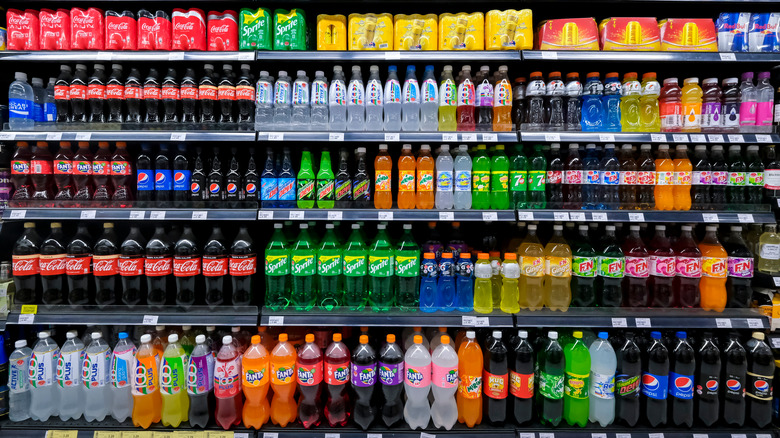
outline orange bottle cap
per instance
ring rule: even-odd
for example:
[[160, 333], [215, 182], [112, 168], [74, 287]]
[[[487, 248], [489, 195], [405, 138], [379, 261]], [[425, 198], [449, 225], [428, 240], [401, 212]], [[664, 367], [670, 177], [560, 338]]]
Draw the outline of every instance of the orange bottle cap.
[[654, 72], [647, 72], [642, 75], [642, 79], [656, 78], [656, 73]]
[[620, 75], [616, 72], [611, 72], [606, 74], [606, 78], [618, 78], [619, 76]]
[[340, 333], [334, 333], [332, 338], [334, 342], [340, 342], [342, 339], [342, 334]]
[[288, 339], [288, 335], [285, 333], [281, 333], [280, 335], [279, 333], [278, 340], [280, 342], [286, 342]]
[[450, 338], [448, 335], [445, 335], [441, 337], [441, 343], [444, 344], [449, 344], [451, 339]]
[[561, 72], [557, 71], [554, 71], [549, 73], [548, 77], [559, 77], [561, 76]]
[[587, 78], [589, 78], [593, 77], [598, 78], [600, 77], [600, 73], [598, 72], [590, 72], [587, 74]]
[[395, 335], [393, 334], [388, 334], [386, 338], [387, 343], [395, 343], [396, 339]]
[[452, 253], [444, 253], [443, 252], [442, 257], [446, 259], [450, 259], [454, 256], [453, 255]]
[[569, 78], [579, 77], [579, 74], [576, 72], [569, 72], [571, 73], [567, 73], [566, 77]]
[[430, 252], [426, 252], [425, 254], [424, 252], [424, 258], [428, 259], [432, 259], [435, 258], [435, 254]]
[[414, 338], [414, 343], [417, 344], [422, 344], [423, 340], [422, 336], [420, 335], [415, 335]]
[[261, 337], [258, 335], [254, 335], [253, 337], [252, 335], [251, 342], [253, 344], [259, 344], [261, 341]]
[[307, 343], [311, 343], [314, 342], [315, 338], [314, 334], [313, 334], [310, 333], [305, 336], [305, 340]]
[[490, 251], [490, 257], [500, 257], [500, 252], [498, 251]]
[[485, 260], [489, 259], [489, 254], [485, 253], [479, 253], [477, 257], [479, 261], [480, 260]]
[[367, 344], [368, 342], [368, 336], [366, 335], [361, 335], [359, 339], [360, 344]]
[[515, 253], [506, 253], [505, 255], [505, 259], [510, 260], [516, 260], [517, 257]]
[[461, 253], [460, 256], [462, 258], [471, 258], [471, 254], [468, 252], [464, 252], [466, 253]]
[[530, 75], [533, 79], [533, 77], [538, 76], [542, 76], [542, 73], [539, 71], [534, 71], [533, 73], [532, 71]]

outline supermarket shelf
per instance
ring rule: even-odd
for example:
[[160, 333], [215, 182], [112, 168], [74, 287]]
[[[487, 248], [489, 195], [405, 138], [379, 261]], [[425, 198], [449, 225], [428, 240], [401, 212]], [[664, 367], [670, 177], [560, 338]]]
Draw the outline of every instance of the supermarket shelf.
[[367, 221], [493, 221], [513, 221], [516, 219], [514, 210], [409, 210], [393, 209], [387, 210], [365, 209], [328, 210], [324, 209], [261, 209], [258, 213], [258, 220], [329, 220], [333, 221], [344, 220]]
[[[98, 438], [103, 435], [96, 435], [97, 432], [118, 432], [125, 438], [149, 438], [153, 437], [170, 438], [191, 432], [186, 436], [194, 438], [256, 438], [257, 431], [247, 429], [242, 426], [233, 431], [226, 432], [212, 423], [204, 430], [191, 428], [187, 422], [183, 422], [178, 428], [165, 427], [158, 423], [154, 424], [147, 430], [135, 427], [129, 420], [120, 423], [109, 417], [101, 421], [88, 422], [82, 418], [75, 420], [62, 421], [57, 417], [52, 417], [47, 421], [42, 423], [37, 421], [29, 420], [21, 422], [2, 422], [0, 429], [10, 438], [63, 438], [67, 437], [88, 438]], [[64, 435], [67, 431], [77, 432], [73, 435]], [[131, 433], [138, 431], [138, 435]]]
[[235, 61], [252, 61], [256, 59], [255, 51], [228, 51], [222, 52], [214, 51], [85, 51], [5, 51], [0, 53], [0, 61], [59, 62], [106, 61]]
[[[186, 308], [175, 306], [156, 307], [140, 306], [108, 306], [101, 308], [97, 306], [38, 305], [33, 313], [21, 313], [19, 308], [15, 308], [8, 316], [8, 325], [29, 324], [79, 325], [87, 324], [102, 325], [164, 325], [225, 326], [229, 325], [252, 326], [257, 325], [258, 315], [258, 308], [254, 306], [245, 306], [237, 307], [224, 305], [212, 307], [206, 306], [193, 306]], [[34, 310], [24, 310], [30, 312]]]
[[726, 212], [720, 211], [640, 211], [636, 210], [632, 211], [624, 210], [619, 211], [603, 210], [519, 210], [518, 215], [518, 220], [525, 221], [562, 221], [585, 222], [652, 222], [671, 223], [675, 222], [696, 223], [777, 223], [774, 214], [770, 211], [759, 212], [747, 210], [743, 212], [735, 211]]
[[584, 142], [607, 143], [663, 143], [686, 144], [740, 144], [744, 143], [757, 144], [768, 144], [780, 142], [780, 135], [771, 133], [742, 133], [698, 134], [676, 133], [621, 133], [565, 131], [556, 132], [548, 131], [524, 131], [519, 133], [522, 141], [548, 142]]
[[522, 311], [516, 314], [516, 327], [587, 327], [610, 328], [669, 328], [692, 329], [766, 329], [770, 328], [770, 320], [757, 309], [726, 309], [721, 313], [689, 308], [684, 309], [658, 308], [570, 308], [565, 312], [555, 312], [545, 309], [538, 311]]
[[598, 62], [607, 61], [630, 62], [761, 62], [776, 63], [780, 61], [780, 54], [774, 53], [748, 53], [718, 52], [670, 52], [660, 51], [656, 52], [636, 51], [556, 51], [522, 50], [522, 60], [565, 61], [594, 61]]
[[461, 132], [293, 132], [258, 132], [257, 141], [290, 141], [313, 142], [444, 142], [518, 142], [517, 132], [471, 132], [467, 133]]
[[479, 61], [489, 62], [494, 61], [520, 61], [521, 57], [520, 52], [515, 50], [493, 51], [378, 51], [257, 51], [257, 60], [302, 61], [336, 61], [340, 60], [351, 61], [407, 61], [430, 62], [442, 61], [451, 62], [466, 61], [464, 62]]
[[255, 220], [257, 208], [217, 209], [148, 209], [126, 208], [97, 208], [93, 209], [71, 208], [8, 208], [3, 213], [3, 220], [140, 220]]
[[649, 430], [646, 426], [638, 426], [634, 428], [617, 427], [611, 426], [607, 428], [602, 428], [589, 422], [585, 428], [560, 427], [554, 430], [547, 428], [539, 427], [518, 429], [517, 438], [641, 438], [774, 438], [778, 436], [777, 430], [771, 429], [766, 430], [742, 428], [736, 429], [720, 428], [716, 430], [711, 428], [706, 429], [698, 428], [691, 429], [659, 428]]
[[417, 311], [411, 312], [403, 312], [396, 310], [381, 313], [373, 312], [369, 309], [362, 311], [334, 310], [330, 312], [318, 309], [314, 309], [307, 311], [299, 311], [287, 309], [282, 311], [274, 311], [264, 306], [261, 310], [261, 325], [277, 326], [409, 326], [504, 327], [514, 327], [513, 315], [497, 311], [490, 314], [486, 314], [455, 312], [441, 312], [425, 313]]
[[516, 438], [516, 430], [510, 425], [502, 427], [493, 427], [483, 424], [470, 429], [461, 424], [456, 424], [452, 430], [434, 429], [431, 422], [428, 429], [424, 431], [410, 431], [405, 424], [388, 429], [375, 423], [368, 431], [363, 431], [354, 426], [350, 426], [330, 429], [321, 427], [306, 430], [297, 424], [283, 428], [266, 425], [258, 434], [258, 438], [373, 438], [434, 438], [438, 437], [459, 438], [488, 437], [497, 438]]
[[162, 130], [96, 130], [92, 131], [0, 131], [0, 140], [13, 141], [101, 141], [173, 141], [177, 142], [190, 141], [255, 141], [257, 134], [253, 131], [228, 131]]

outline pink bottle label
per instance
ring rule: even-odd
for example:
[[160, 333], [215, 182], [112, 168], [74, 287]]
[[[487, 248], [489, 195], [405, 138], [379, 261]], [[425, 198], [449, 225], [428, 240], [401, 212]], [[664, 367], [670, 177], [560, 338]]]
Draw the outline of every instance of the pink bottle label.
[[625, 259], [625, 275], [630, 277], [641, 278], [647, 278], [649, 275], [648, 257], [635, 257], [627, 256]]
[[773, 117], [772, 108], [772, 102], [758, 102], [757, 106], [756, 125], [766, 126], [772, 124]]
[[434, 363], [432, 366], [432, 374], [433, 384], [441, 388], [452, 388], [458, 386], [458, 367], [445, 367], [439, 366]]
[[650, 274], [654, 276], [667, 277], [674, 277], [676, 272], [676, 258], [672, 256], [650, 256]]
[[405, 379], [406, 385], [416, 388], [421, 388], [429, 386], [431, 382], [431, 365], [421, 366], [416, 367], [410, 366], [407, 362], [406, 367], [406, 375]]
[[728, 275], [732, 277], [747, 278], [753, 278], [753, 258], [728, 257]]
[[740, 105], [740, 111], [739, 115], [740, 121], [740, 125], [756, 125], [757, 102], [742, 102]]
[[676, 262], [677, 274], [683, 277], [696, 278], [701, 278], [701, 258], [697, 257], [677, 257]]

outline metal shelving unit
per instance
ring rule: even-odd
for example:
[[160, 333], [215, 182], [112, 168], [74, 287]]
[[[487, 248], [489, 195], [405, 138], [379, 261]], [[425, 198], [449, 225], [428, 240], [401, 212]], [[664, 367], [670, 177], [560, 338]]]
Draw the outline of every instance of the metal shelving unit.
[[283, 325], [292, 326], [402, 326], [406, 327], [421, 326], [476, 327], [514, 327], [513, 315], [498, 311], [489, 314], [454, 312], [440, 312], [426, 313], [418, 311], [410, 312], [403, 312], [396, 310], [388, 312], [372, 312], [368, 309], [361, 311], [351, 311], [335, 310], [330, 312], [318, 309], [303, 311], [290, 310], [276, 311], [263, 307], [261, 310], [260, 325], [277, 326]]
[[767, 223], [776, 223], [775, 214], [768, 210], [762, 212], [747, 210], [743, 212], [739, 211], [720, 211], [698, 210], [682, 211], [626, 210], [517, 210], [518, 220], [525, 221], [562, 221], [585, 222], [624, 222], [697, 223], [730, 223], [734, 224]]
[[536, 311], [525, 311], [515, 314], [517, 327], [567, 327], [630, 328], [647, 329], [654, 328], [707, 329], [750, 329], [761, 330], [770, 328], [770, 320], [757, 309], [726, 309], [721, 313], [695, 309], [605, 308], [571, 308], [564, 312], [554, 312], [547, 309]]
[[88, 62], [97, 61], [118, 62], [129, 61], [133, 62], [144, 61], [152, 62], [169, 61], [222, 61], [226, 62], [245, 61], [254, 61], [256, 57], [256, 51], [129, 51], [1, 51], [0, 56], [0, 61], [55, 62]]
[[134, 141], [182, 142], [186, 141], [199, 142], [221, 142], [225, 141], [234, 142], [256, 141], [257, 135], [255, 131], [231, 131], [163, 130], [104, 130], [106, 131], [97, 130], [93, 131], [0, 131], [0, 140], [15, 141]]
[[462, 211], [450, 210], [410, 210], [392, 209], [388, 210], [362, 209], [329, 210], [321, 209], [261, 209], [258, 213], [258, 220], [326, 220], [387, 221], [512, 221], [516, 220], [515, 210], [466, 210]]
[[522, 50], [522, 59], [528, 61], [566, 61], [609, 62], [727, 62], [776, 63], [780, 62], [780, 54], [774, 53], [745, 53], [723, 52], [682, 52], [660, 51], [554, 51], [528, 50]]
[[474, 61], [487, 62], [509, 62], [521, 60], [521, 53], [516, 50], [490, 51], [385, 51], [378, 50], [374, 51], [257, 51], [257, 60], [288, 61], [388, 61], [440, 62], [470, 62]]
[[228, 220], [232, 221], [253, 220], [257, 218], [257, 210], [244, 208], [230, 209], [210, 209], [206, 208], [198, 209], [167, 209], [111, 208], [33, 208], [8, 208], [3, 213], [3, 220], [152, 220], [156, 221], [169, 220]]
[[568, 142], [591, 143], [660, 143], [683, 144], [771, 144], [780, 142], [780, 135], [771, 133], [636, 133], [608, 132], [553, 131], [523, 131], [519, 133], [521, 141], [538, 142]]
[[481, 142], [489, 143], [500, 142], [518, 142], [518, 135], [515, 131], [507, 132], [326, 132], [258, 132], [257, 141], [340, 142], [446, 142], [476, 143]]
[[86, 324], [101, 325], [182, 325], [205, 326], [213, 325], [218, 326], [253, 326], [257, 324], [259, 312], [257, 306], [194, 306], [187, 308], [175, 306], [154, 307], [146, 306], [101, 306], [37, 305], [33, 313], [21, 313], [32, 311], [18, 308], [9, 313], [7, 324], [12, 325], [46, 324], [59, 325], [82, 325]]

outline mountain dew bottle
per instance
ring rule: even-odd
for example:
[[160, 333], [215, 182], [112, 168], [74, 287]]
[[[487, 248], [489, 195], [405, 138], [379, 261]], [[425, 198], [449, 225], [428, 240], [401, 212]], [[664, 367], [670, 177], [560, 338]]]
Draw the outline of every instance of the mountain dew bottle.
[[326, 232], [320, 243], [317, 255], [317, 268], [319, 283], [319, 306], [327, 310], [331, 310], [342, 305], [343, 299], [343, 293], [341, 277], [342, 269], [342, 248], [335, 233], [333, 224], [326, 224]]
[[302, 154], [300, 170], [297, 175], [296, 191], [297, 207], [300, 208], [313, 208], [315, 203], [315, 174], [312, 167], [312, 163], [311, 152], [305, 149]]
[[332, 209], [335, 203], [335, 193], [334, 189], [335, 185], [335, 176], [332, 169], [330, 154], [328, 150], [324, 150], [322, 153], [319, 170], [317, 174], [317, 208]]
[[565, 362], [564, 405], [564, 418], [569, 425], [585, 427], [589, 418], [589, 401], [588, 397], [590, 385], [589, 381], [591, 360], [589, 351], [583, 342], [583, 335], [581, 331], [573, 332], [574, 342], [566, 346], [564, 350]]
[[265, 251], [265, 274], [266, 296], [266, 306], [272, 310], [281, 310], [286, 308], [289, 304], [290, 278], [290, 262], [291, 254], [289, 245], [287, 239], [282, 230], [284, 224], [278, 223], [274, 223], [274, 230], [269, 243]]
[[412, 224], [403, 224], [404, 231], [398, 244], [395, 254], [395, 279], [397, 294], [397, 304], [401, 311], [413, 311], [417, 309], [419, 305], [420, 265], [420, 249], [411, 233]]
[[359, 224], [352, 224], [352, 231], [347, 242], [344, 245], [342, 253], [343, 265], [344, 287], [343, 305], [352, 310], [361, 310], [365, 308], [368, 300], [367, 278], [368, 266], [367, 262], [368, 254], [368, 249], [363, 239]]
[[315, 276], [317, 272], [316, 257], [317, 259], [317, 252], [308, 230], [308, 224], [299, 224], [300, 232], [297, 240], [294, 244], [291, 250], [291, 254], [292, 262], [291, 266], [292, 280], [292, 288], [291, 301], [296, 310], [309, 310], [313, 308], [316, 303], [317, 296]]
[[368, 269], [369, 279], [369, 300], [373, 310], [378, 312], [383, 311], [388, 311], [395, 303], [394, 284], [393, 280], [394, 260], [394, 251], [387, 233], [385, 224], [380, 224], [376, 226], [378, 231], [375, 239], [370, 248]]

